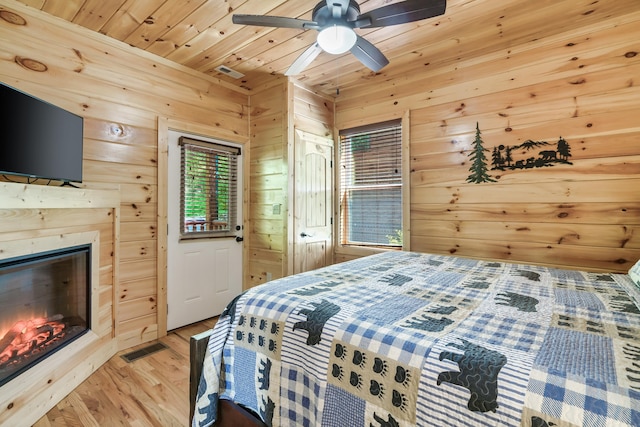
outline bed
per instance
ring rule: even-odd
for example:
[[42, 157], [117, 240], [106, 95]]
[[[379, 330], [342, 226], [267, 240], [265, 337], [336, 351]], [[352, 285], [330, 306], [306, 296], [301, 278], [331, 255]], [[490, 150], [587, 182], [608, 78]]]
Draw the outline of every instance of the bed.
[[425, 426], [640, 426], [640, 260], [628, 274], [597, 273], [407, 252], [386, 252], [277, 280], [250, 289], [235, 299], [220, 317], [210, 336], [202, 339], [203, 365], [196, 369], [192, 426], [225, 425], [227, 407], [233, 407], [260, 426], [351, 426], [376, 427]]

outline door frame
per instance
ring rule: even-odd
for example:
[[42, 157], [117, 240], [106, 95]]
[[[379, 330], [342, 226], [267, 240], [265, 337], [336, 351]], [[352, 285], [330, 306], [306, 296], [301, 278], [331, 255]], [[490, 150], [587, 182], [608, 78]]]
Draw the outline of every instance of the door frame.
[[[249, 138], [243, 138], [232, 132], [216, 127], [158, 116], [158, 142], [157, 165], [158, 182], [157, 195], [157, 303], [157, 333], [159, 338], [167, 335], [167, 271], [168, 261], [167, 257], [168, 197], [168, 150], [169, 130], [203, 136], [204, 137], [224, 140], [241, 145], [243, 150], [241, 158], [243, 163], [243, 191], [242, 208], [243, 215], [241, 223], [245, 231], [243, 233], [244, 241], [242, 255], [243, 271], [247, 271], [248, 253], [250, 234], [247, 230], [249, 190], [248, 190], [250, 157], [248, 148]], [[246, 278], [243, 272], [242, 282], [242, 290], [246, 289]]]

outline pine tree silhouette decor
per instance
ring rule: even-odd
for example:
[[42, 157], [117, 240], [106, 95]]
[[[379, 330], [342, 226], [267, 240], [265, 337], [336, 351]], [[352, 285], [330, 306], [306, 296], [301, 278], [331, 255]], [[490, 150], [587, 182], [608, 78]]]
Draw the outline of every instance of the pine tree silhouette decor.
[[487, 172], [487, 160], [485, 154], [486, 149], [483, 146], [483, 142], [482, 140], [478, 122], [476, 123], [476, 137], [474, 143], [474, 148], [468, 157], [473, 161], [470, 170], [471, 174], [467, 177], [466, 181], [470, 183], [497, 182]]

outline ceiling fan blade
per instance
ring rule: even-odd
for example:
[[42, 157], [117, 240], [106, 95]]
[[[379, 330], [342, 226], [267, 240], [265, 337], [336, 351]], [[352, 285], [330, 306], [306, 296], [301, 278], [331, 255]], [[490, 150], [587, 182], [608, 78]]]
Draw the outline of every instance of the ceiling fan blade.
[[389, 63], [388, 59], [382, 53], [379, 49], [365, 39], [358, 35], [356, 43], [351, 49], [351, 53], [366, 66], [375, 72], [377, 72]]
[[336, 19], [346, 15], [347, 10], [350, 2], [349, 0], [326, 0], [327, 6], [332, 15]]
[[294, 18], [276, 16], [258, 15], [254, 15], [234, 14], [231, 21], [235, 24], [259, 26], [285, 28], [308, 29], [317, 29], [318, 25], [316, 22]]
[[293, 76], [298, 74], [304, 70], [322, 51], [322, 49], [317, 42], [316, 42], [301, 54], [293, 63], [288, 69], [285, 74], [287, 76]]
[[446, 0], [408, 0], [384, 6], [370, 11], [359, 16], [355, 22], [357, 27], [362, 28], [371, 28], [388, 26], [412, 22], [437, 16], [444, 14], [446, 9]]

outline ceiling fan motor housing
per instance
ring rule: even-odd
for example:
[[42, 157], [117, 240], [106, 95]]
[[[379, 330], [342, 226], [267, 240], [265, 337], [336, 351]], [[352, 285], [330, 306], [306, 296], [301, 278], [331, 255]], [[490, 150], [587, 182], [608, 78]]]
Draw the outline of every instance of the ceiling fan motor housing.
[[360, 8], [357, 2], [351, 0], [347, 9], [346, 14], [337, 19], [333, 17], [333, 13], [329, 8], [326, 1], [320, 1], [314, 8], [312, 15], [312, 20], [318, 23], [319, 28], [321, 29], [334, 24], [352, 26], [347, 23], [353, 21], [355, 21], [360, 14]]

